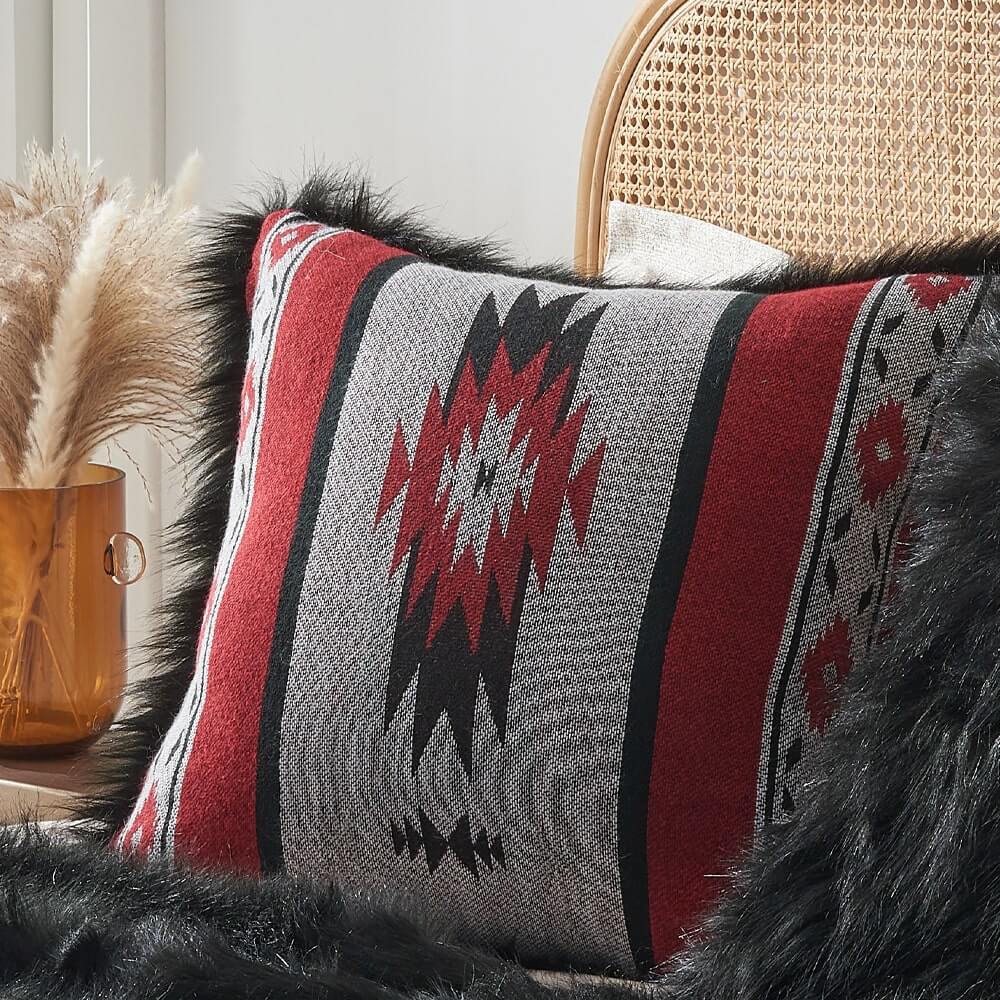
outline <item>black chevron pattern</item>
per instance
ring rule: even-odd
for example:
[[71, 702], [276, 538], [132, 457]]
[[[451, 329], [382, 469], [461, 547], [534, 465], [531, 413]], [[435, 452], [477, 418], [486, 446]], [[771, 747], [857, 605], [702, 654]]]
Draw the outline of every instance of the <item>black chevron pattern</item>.
[[413, 822], [409, 817], [404, 817], [401, 823], [390, 821], [390, 832], [396, 856], [408, 853], [410, 860], [415, 860], [423, 849], [429, 873], [433, 874], [450, 852], [471, 875], [478, 880], [483, 870], [493, 872], [496, 867], [506, 867], [506, 859], [501, 835], [490, 836], [482, 827], [474, 837], [468, 813], [459, 817], [450, 835], [446, 836], [439, 830], [422, 809], [418, 809], [417, 821]]

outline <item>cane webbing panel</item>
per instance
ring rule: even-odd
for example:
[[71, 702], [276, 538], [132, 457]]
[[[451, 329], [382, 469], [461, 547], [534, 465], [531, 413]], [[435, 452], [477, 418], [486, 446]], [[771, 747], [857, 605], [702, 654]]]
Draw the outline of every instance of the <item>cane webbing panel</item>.
[[[853, 255], [890, 245], [985, 229], [994, 224], [1000, 181], [996, 166], [1000, 144], [1000, 0], [743, 0], [739, 2], [675, 2], [648, 4], [633, 21], [604, 72], [620, 78], [602, 81], [592, 114], [591, 133], [600, 119], [605, 139], [585, 151], [582, 182], [596, 193], [585, 212], [581, 195], [581, 262], [593, 268], [603, 257], [604, 219], [608, 200], [620, 200], [673, 211], [708, 221], [798, 255]], [[645, 32], [643, 51], [621, 54]]]

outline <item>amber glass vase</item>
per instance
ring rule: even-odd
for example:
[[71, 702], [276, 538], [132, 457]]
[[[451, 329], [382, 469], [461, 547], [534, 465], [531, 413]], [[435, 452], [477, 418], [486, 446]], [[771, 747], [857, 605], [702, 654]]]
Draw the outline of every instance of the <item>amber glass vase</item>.
[[39, 755], [69, 752], [85, 745], [109, 726], [120, 706], [127, 670], [125, 603], [125, 588], [145, 571], [145, 556], [139, 539], [125, 531], [125, 476], [117, 469], [92, 463], [72, 485], [51, 489], [0, 489], [0, 754]]

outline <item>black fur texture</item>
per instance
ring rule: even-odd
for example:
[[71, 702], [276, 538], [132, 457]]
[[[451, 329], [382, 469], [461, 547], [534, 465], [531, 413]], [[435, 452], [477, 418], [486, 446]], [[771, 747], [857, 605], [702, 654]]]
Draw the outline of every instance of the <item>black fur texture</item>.
[[[917, 530], [883, 645], [855, 671], [795, 821], [770, 833], [742, 864], [721, 904], [651, 990], [664, 1000], [967, 1000], [1000, 996], [1000, 330], [998, 296], [994, 295], [939, 390], [939, 445], [927, 456], [911, 498]], [[144, 998], [341, 997], [356, 1000], [465, 995], [471, 1000], [552, 995], [515, 966], [456, 941], [386, 900], [358, 899], [282, 876], [259, 882], [116, 860], [92, 844], [60, 844], [19, 829], [0, 835], [0, 997]], [[203, 395], [218, 421], [203, 444], [205, 486], [183, 528], [194, 555], [193, 580], [186, 601], [173, 606], [160, 639], [162, 673], [142, 716], [121, 729], [109, 760], [121, 777], [112, 795], [90, 811], [105, 838], [125, 816], [146, 765], [188, 682], [199, 615], [224, 519], [246, 328], [242, 286], [261, 215], [248, 213], [221, 222], [201, 280], [204, 300], [214, 311], [220, 358]], [[362, 229], [402, 247], [463, 268], [507, 269], [487, 247], [434, 243], [356, 189], [320, 179], [307, 184], [292, 206], [314, 218]], [[845, 269], [796, 269], [747, 281], [752, 288], [789, 288], [908, 271], [995, 272], [997, 239], [944, 251], [904, 254]], [[611, 1000], [634, 995], [627, 984], [575, 985], [569, 992], [582, 1000]]]
[[457, 990], [502, 968], [497, 959], [444, 942], [441, 930], [419, 923], [385, 899], [342, 896], [336, 889], [283, 878], [258, 881], [184, 871], [165, 863], [138, 865], [84, 843], [54, 837], [27, 827], [0, 829], [0, 997], [134, 998], [325, 997], [368, 1000], [430, 989]]

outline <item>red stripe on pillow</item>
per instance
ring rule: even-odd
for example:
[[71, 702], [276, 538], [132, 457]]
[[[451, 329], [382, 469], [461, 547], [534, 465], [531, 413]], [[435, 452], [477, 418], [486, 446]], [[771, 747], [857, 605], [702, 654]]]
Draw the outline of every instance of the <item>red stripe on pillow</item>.
[[[676, 950], [681, 934], [695, 930], [705, 909], [722, 888], [720, 859], [734, 858], [752, 836], [765, 702], [810, 517], [818, 468], [825, 448], [853, 324], [872, 283], [767, 297], [750, 315], [736, 354], [715, 439], [692, 546], [665, 652], [649, 792], [647, 854], [652, 948], [657, 962]], [[801, 337], [804, 316], [815, 336]]]
[[260, 259], [262, 251], [268, 237], [274, 228], [283, 220], [294, 213], [289, 209], [274, 211], [266, 217], [262, 223], [257, 242], [252, 253], [251, 266], [246, 276], [245, 289], [245, 295], [246, 309], [248, 316], [252, 313], [252, 309], [260, 267]]
[[333, 237], [341, 253], [328, 254], [329, 242], [311, 250], [292, 280], [278, 329], [268, 381], [253, 499], [242, 539], [219, 609], [207, 675], [208, 690], [184, 776], [174, 839], [185, 855], [197, 857], [200, 864], [221, 865], [250, 873], [260, 872], [255, 823], [257, 758], [261, 707], [278, 602], [311, 451], [303, 442], [313, 438], [335, 363], [344, 321], [360, 283], [375, 266], [402, 253], [355, 232]]

